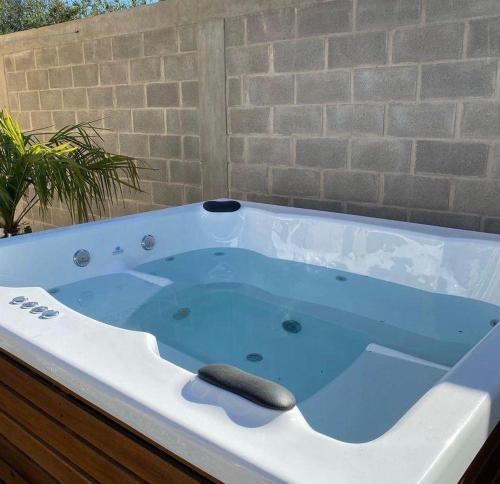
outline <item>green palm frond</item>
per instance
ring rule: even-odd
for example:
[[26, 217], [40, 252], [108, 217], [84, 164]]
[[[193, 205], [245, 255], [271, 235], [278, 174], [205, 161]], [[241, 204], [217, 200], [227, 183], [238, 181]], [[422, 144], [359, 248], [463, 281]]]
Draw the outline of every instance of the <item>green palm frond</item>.
[[[102, 137], [92, 123], [81, 123], [65, 127], [54, 133], [23, 133], [18, 123], [8, 112], [2, 111], [0, 115], [0, 225], [7, 231], [16, 231], [23, 217], [37, 204], [42, 212], [46, 212], [53, 200], [57, 199], [67, 207], [72, 217], [80, 222], [87, 221], [102, 213], [108, 200], [117, 201], [121, 196], [124, 187], [140, 191], [139, 168], [133, 159], [127, 156], [108, 153], [101, 147]], [[16, 209], [28, 192], [32, 194], [23, 210], [16, 215]], [[46, 142], [39, 141], [42, 135], [49, 137]]]

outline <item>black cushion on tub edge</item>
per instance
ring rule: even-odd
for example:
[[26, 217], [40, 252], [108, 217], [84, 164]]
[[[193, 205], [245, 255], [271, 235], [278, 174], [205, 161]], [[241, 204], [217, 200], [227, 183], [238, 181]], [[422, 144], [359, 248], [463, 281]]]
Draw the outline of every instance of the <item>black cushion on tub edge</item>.
[[222, 364], [210, 364], [203, 367], [198, 370], [198, 375], [202, 380], [247, 399], [261, 406], [276, 410], [284, 411], [292, 409], [296, 404], [296, 400], [293, 394], [286, 388], [278, 384], [257, 376], [251, 374], [230, 365]]
[[213, 200], [209, 201], [205, 201], [203, 204], [204, 209], [210, 212], [233, 212], [238, 210], [241, 208], [241, 204], [237, 201], [233, 200], [223, 200], [221, 201], [217, 200]]

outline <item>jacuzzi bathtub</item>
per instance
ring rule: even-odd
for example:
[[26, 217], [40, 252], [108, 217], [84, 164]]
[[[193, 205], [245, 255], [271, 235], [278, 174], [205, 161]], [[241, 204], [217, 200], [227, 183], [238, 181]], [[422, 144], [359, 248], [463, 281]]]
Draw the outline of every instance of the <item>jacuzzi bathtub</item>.
[[[231, 482], [281, 481], [294, 482], [388, 483], [415, 482], [456, 483], [499, 420], [500, 408], [500, 295], [500, 238], [491, 235], [243, 202], [239, 211], [210, 213], [198, 204], [0, 240], [0, 344], [2, 348], [216, 478]], [[268, 409], [199, 379], [195, 370], [208, 363], [227, 363], [285, 386], [295, 394], [297, 406], [287, 412]]]

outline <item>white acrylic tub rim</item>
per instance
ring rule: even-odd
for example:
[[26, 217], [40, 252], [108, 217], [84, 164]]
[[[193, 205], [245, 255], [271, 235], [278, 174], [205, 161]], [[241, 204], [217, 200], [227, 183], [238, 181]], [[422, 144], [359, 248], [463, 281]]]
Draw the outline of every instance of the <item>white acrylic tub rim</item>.
[[[334, 440], [312, 430], [297, 409], [284, 413], [267, 410], [196, 379], [193, 374], [158, 357], [155, 338], [145, 333], [122, 330], [90, 319], [64, 306], [40, 287], [22, 288], [23, 294], [61, 312], [61, 316], [48, 324], [7, 303], [20, 293], [20, 288], [0, 287], [0, 346], [200, 468], [224, 481], [241, 482], [280, 480], [291, 482], [394, 483], [404, 482], [455, 483], [486, 439], [500, 416], [500, 331], [496, 327], [434, 387], [417, 402], [393, 428], [376, 440], [360, 444], [350, 444]], [[491, 300], [499, 291], [500, 281], [496, 279], [500, 239], [492, 235], [336, 214], [262, 205], [243, 202], [241, 211], [230, 214], [207, 213], [197, 204], [14, 238], [0, 242], [0, 272], [3, 277], [19, 272], [35, 278], [52, 277], [73, 280], [75, 267], [60, 260], [92, 242], [97, 247], [118, 245], [124, 237], [136, 245], [125, 246], [127, 258], [118, 263], [107, 255], [96, 255], [93, 266], [103, 273], [123, 270], [123, 264], [134, 265], [161, 257], [161, 253], [174, 253], [189, 249], [187, 241], [194, 247], [237, 246], [250, 247], [273, 235], [274, 254], [296, 256], [299, 251], [296, 227], [301, 224], [326, 222], [361, 234], [365, 230], [399, 235], [403, 238], [430, 241], [431, 246], [455, 245], [468, 256], [487, 253], [489, 281], [481, 289], [480, 299]], [[146, 254], [137, 242], [146, 232], [157, 236], [157, 249]], [[92, 264], [84, 270], [84, 277], [92, 277]], [[283, 241], [294, 245], [286, 255]], [[45, 267], [46, 276], [35, 275]]]

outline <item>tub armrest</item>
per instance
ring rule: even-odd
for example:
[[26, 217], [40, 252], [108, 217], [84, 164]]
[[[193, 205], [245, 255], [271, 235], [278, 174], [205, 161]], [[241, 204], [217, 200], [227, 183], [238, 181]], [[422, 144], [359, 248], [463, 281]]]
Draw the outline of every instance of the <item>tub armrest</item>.
[[286, 388], [278, 384], [257, 376], [251, 374], [230, 365], [220, 364], [211, 364], [203, 367], [198, 370], [198, 376], [203, 380], [218, 387], [236, 394], [266, 408], [283, 411], [292, 409], [296, 404], [296, 400], [293, 394]]

